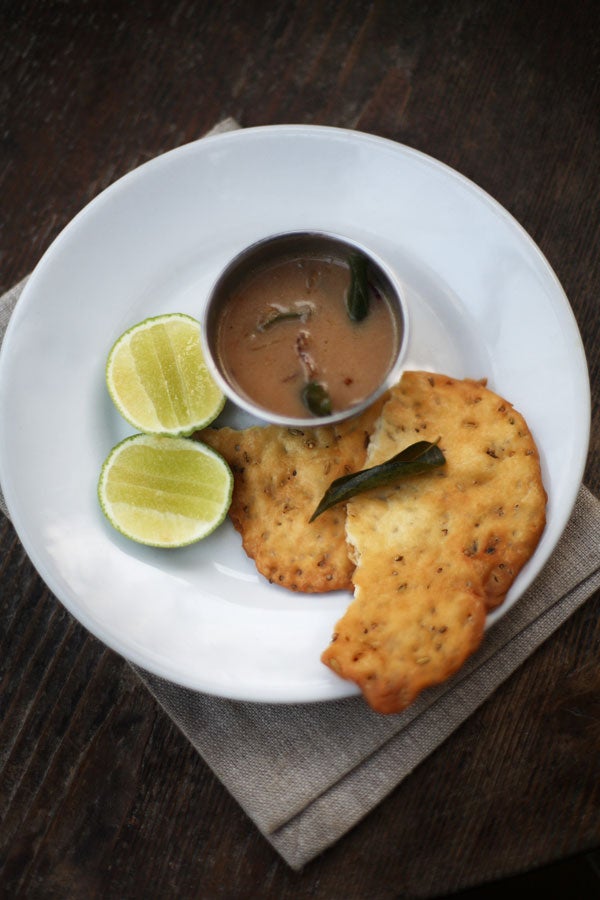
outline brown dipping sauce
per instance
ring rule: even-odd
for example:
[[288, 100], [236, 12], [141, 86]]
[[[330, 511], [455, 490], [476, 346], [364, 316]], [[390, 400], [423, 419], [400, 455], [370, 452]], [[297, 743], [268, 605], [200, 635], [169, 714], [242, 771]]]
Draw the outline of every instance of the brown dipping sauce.
[[303, 389], [307, 383], [318, 383], [324, 387], [330, 399], [332, 413], [349, 409], [375, 392], [387, 375], [396, 358], [400, 340], [396, 319], [385, 296], [373, 287], [370, 291], [369, 312], [360, 322], [353, 321], [347, 312], [346, 299], [351, 280], [350, 267], [344, 259], [302, 255], [272, 261], [246, 273], [230, 291], [222, 306], [216, 341], [216, 351], [225, 376], [248, 400], [276, 414], [297, 418], [311, 416], [303, 398]]

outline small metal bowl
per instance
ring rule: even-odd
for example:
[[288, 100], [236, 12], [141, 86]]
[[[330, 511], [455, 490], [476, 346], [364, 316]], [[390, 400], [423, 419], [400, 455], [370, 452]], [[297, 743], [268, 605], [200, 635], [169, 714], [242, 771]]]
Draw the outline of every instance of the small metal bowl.
[[[407, 354], [409, 325], [407, 306], [397, 277], [387, 264], [369, 249], [353, 240], [332, 233], [317, 231], [283, 232], [255, 242], [235, 256], [224, 269], [210, 290], [204, 315], [201, 319], [201, 333], [204, 352], [209, 369], [225, 395], [239, 408], [261, 420], [290, 427], [311, 427], [338, 422], [358, 414], [368, 407], [400, 378]], [[290, 417], [274, 411], [246, 395], [228, 376], [217, 349], [217, 341], [221, 314], [231, 290], [252, 271], [262, 266], [292, 257], [314, 257], [346, 259], [357, 252], [367, 258], [370, 279], [376, 285], [378, 292], [386, 297], [397, 327], [397, 351], [384, 377], [376, 389], [361, 401], [347, 408], [321, 416], [308, 413], [301, 417]]]

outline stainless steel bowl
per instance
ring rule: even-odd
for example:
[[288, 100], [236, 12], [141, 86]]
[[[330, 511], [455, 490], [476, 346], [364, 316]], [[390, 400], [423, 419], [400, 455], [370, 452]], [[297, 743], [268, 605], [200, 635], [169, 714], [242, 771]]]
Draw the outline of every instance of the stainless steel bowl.
[[[336, 234], [319, 231], [298, 231], [277, 234], [262, 239], [244, 249], [229, 262], [210, 290], [204, 315], [201, 319], [202, 342], [207, 364], [226, 397], [243, 410], [257, 418], [272, 423], [292, 427], [307, 427], [338, 422], [361, 412], [399, 380], [406, 359], [409, 335], [408, 310], [398, 278], [391, 268], [371, 250], [358, 242]], [[230, 380], [217, 351], [217, 337], [222, 309], [235, 285], [252, 271], [268, 263], [288, 258], [292, 255], [346, 258], [357, 251], [368, 259], [370, 277], [381, 294], [385, 295], [395, 319], [398, 332], [397, 352], [387, 372], [376, 390], [360, 402], [348, 408], [321, 416], [309, 414], [302, 417], [288, 417], [273, 411], [241, 393], [237, 385]]]

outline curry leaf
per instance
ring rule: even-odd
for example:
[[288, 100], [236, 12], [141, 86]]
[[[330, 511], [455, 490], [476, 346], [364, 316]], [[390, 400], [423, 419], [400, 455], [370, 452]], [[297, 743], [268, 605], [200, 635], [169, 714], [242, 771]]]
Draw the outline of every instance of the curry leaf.
[[358, 322], [367, 316], [369, 309], [369, 288], [367, 276], [367, 259], [363, 254], [354, 253], [349, 260], [351, 279], [346, 298], [346, 306], [348, 314], [351, 320]]
[[311, 522], [326, 510], [337, 504], [348, 500], [355, 495], [374, 488], [393, 484], [402, 478], [422, 473], [445, 464], [445, 457], [436, 442], [419, 441], [406, 448], [385, 462], [367, 469], [341, 477], [333, 481], [310, 518]]
[[317, 416], [325, 416], [331, 414], [331, 399], [324, 385], [318, 382], [311, 381], [306, 384], [302, 391], [302, 399], [304, 404], [311, 413]]
[[313, 304], [306, 302], [297, 302], [292, 308], [288, 308], [276, 306], [272, 306], [266, 315], [258, 322], [257, 329], [259, 332], [263, 332], [283, 321], [294, 319], [306, 322], [313, 312]]

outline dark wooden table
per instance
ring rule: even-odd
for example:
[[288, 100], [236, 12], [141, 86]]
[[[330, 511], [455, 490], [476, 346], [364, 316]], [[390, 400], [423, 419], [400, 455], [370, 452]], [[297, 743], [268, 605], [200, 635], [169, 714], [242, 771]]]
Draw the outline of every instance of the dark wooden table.
[[[600, 25], [597, 0], [410, 0], [406, 2], [297, 2], [114, 0], [0, 0], [0, 289], [6, 289], [30, 272], [57, 233], [83, 205], [119, 176], [158, 154], [196, 138], [225, 116], [235, 116], [243, 126], [293, 122], [327, 124], [373, 132], [424, 151], [474, 179], [518, 219], [550, 260], [573, 306], [587, 350], [593, 391], [592, 447], [584, 480], [600, 494], [600, 208], [598, 202], [600, 162]], [[33, 570], [8, 522], [0, 521], [0, 894], [4, 896], [91, 898], [136, 897], [401, 898], [444, 894], [593, 851], [600, 843], [600, 595], [589, 600], [478, 712], [348, 836], [299, 874], [290, 872], [123, 662], [73, 621]]]

